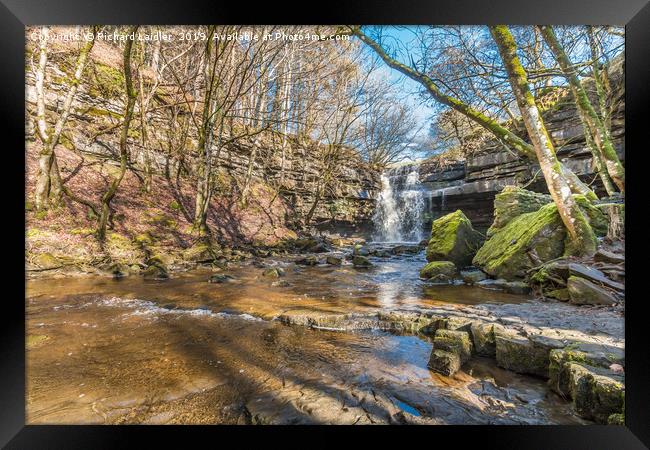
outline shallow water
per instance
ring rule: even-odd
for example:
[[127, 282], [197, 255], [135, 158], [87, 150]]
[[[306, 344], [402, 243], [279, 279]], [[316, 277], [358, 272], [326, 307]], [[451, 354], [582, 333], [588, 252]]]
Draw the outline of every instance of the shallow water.
[[426, 368], [431, 348], [428, 338], [394, 335], [378, 331], [356, 332], [331, 332], [281, 324], [271, 319], [286, 311], [332, 312], [373, 311], [399, 306], [410, 308], [442, 304], [511, 303], [526, 302], [527, 298], [466, 286], [430, 286], [416, 278], [423, 255], [384, 259], [370, 258], [377, 265], [367, 270], [330, 266], [300, 267], [288, 260], [264, 261], [285, 267], [288, 287], [270, 286], [273, 281], [261, 276], [263, 269], [248, 264], [226, 270], [236, 281], [223, 284], [206, 283], [211, 271], [199, 270], [176, 275], [171, 280], [156, 282], [134, 277], [119, 280], [97, 277], [86, 277], [32, 280], [27, 285], [27, 422], [32, 423], [498, 423], [581, 423], [566, 403], [547, 390], [544, 381], [500, 370], [491, 360], [475, 358], [453, 377], [438, 376]]

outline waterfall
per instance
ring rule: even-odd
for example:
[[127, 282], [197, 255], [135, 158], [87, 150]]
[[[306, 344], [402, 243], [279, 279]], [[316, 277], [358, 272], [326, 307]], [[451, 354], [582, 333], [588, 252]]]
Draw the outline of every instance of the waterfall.
[[[423, 217], [425, 202], [425, 195], [419, 180], [419, 169], [417, 165], [398, 168], [398, 169], [381, 174], [382, 189], [378, 197], [374, 218], [376, 232], [374, 239], [379, 242], [420, 242], [423, 237]], [[410, 170], [406, 175], [405, 170]]]

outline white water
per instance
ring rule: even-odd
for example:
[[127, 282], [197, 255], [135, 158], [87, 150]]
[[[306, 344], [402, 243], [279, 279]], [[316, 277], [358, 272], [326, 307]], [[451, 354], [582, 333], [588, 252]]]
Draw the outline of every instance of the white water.
[[378, 242], [420, 242], [423, 238], [423, 216], [425, 204], [424, 192], [419, 182], [419, 166], [414, 166], [404, 179], [404, 173], [391, 176], [390, 172], [381, 175], [382, 189], [378, 197], [377, 206], [374, 216], [374, 220], [376, 232], [374, 239]]

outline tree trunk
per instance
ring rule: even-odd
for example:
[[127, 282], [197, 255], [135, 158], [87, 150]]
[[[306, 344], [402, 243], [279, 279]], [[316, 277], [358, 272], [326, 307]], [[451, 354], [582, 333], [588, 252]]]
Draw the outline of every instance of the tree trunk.
[[[131, 68], [131, 52], [133, 44], [133, 40], [128, 39], [125, 45], [123, 57], [125, 84], [125, 88], [127, 96], [127, 100], [125, 108], [124, 121], [122, 127], [119, 145], [120, 153], [120, 171], [113, 179], [101, 201], [101, 208], [98, 232], [98, 237], [101, 242], [105, 239], [107, 226], [110, 213], [110, 204], [116, 193], [125, 174], [128, 160], [127, 145], [128, 134], [130, 123], [132, 119], [137, 95], [133, 86]], [[129, 29], [129, 34], [137, 32], [138, 26], [134, 26]]]
[[[49, 34], [49, 27], [43, 27], [41, 31], [43, 37], [39, 45], [39, 62], [35, 76], [36, 80], [35, 84], [37, 96], [37, 132], [43, 147], [39, 156], [38, 170], [34, 197], [36, 209], [41, 210], [47, 208], [48, 200], [52, 195], [54, 205], [59, 203], [63, 191], [56, 159], [55, 149], [65, 125], [75, 96], [90, 52], [94, 45], [94, 39], [87, 41], [81, 49], [78, 55], [73, 76], [69, 81], [70, 86], [63, 103], [62, 109], [52, 131], [47, 126], [44, 83], [46, 74], [47, 58], [47, 38]], [[52, 180], [52, 173], [56, 178]]]
[[491, 26], [490, 30], [498, 48], [505, 67], [525, 125], [536, 152], [547, 186], [570, 237], [570, 244], [567, 249], [568, 254], [585, 255], [592, 255], [596, 249], [596, 238], [590, 225], [572, 195], [571, 190], [560, 168], [560, 163], [557, 158], [553, 144], [548, 134], [530, 89], [526, 74], [518, 58], [516, 44], [507, 26]]
[[610, 136], [603, 123], [590, 101], [585, 90], [579, 80], [576, 70], [558, 41], [556, 36], [551, 26], [541, 26], [540, 29], [544, 38], [552, 52], [568, 82], [577, 107], [585, 121], [588, 127], [588, 131], [591, 135], [596, 145], [600, 151], [602, 159], [609, 175], [621, 192], [625, 192], [625, 172], [612, 143]]
[[[536, 160], [536, 152], [534, 147], [498, 123], [458, 99], [447, 95], [440, 91], [434, 81], [424, 74], [420, 73], [390, 57], [380, 45], [367, 36], [357, 27], [353, 27], [350, 31], [375, 51], [388, 66], [402, 73], [425, 87], [430, 94], [436, 101], [449, 107], [461, 113], [489, 131], [505, 145], [512, 148], [524, 156], [534, 161]], [[572, 192], [583, 195], [592, 200], [597, 199], [596, 194], [587, 186], [571, 171], [560, 162], [560, 169], [567, 179]]]

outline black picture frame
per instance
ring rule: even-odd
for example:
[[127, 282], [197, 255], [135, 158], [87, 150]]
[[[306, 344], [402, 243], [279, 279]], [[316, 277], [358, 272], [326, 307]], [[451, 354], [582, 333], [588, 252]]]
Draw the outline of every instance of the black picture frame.
[[358, 430], [364, 437], [384, 440], [388, 433], [405, 433], [400, 439], [422, 439], [425, 444], [474, 440], [483, 448], [569, 448], [574, 449], [619, 448], [645, 448], [650, 445], [650, 363], [647, 333], [647, 317], [642, 310], [644, 303], [643, 259], [648, 239], [644, 235], [644, 213], [647, 208], [642, 182], [649, 152], [647, 114], [650, 101], [650, 6], [646, 0], [551, 0], [523, 2], [519, 0], [463, 0], [336, 3], [279, 2], [257, 3], [196, 0], [166, 4], [152, 0], [60, 0], [56, 2], [41, 0], [0, 0], [0, 113], [3, 132], [0, 144], [4, 162], [2, 175], [4, 192], [0, 206], [7, 229], [2, 235], [5, 285], [0, 305], [2, 321], [0, 328], [0, 444], [9, 448], [111, 448], [130, 446], [138, 438], [160, 440], [168, 444], [175, 441], [190, 443], [188, 434], [198, 434], [214, 445], [226, 445], [223, 432], [235, 433], [241, 441], [262, 434], [278, 436], [278, 432], [306, 433], [307, 442], [340, 441], [340, 432], [351, 432], [350, 427], [252, 428], [217, 426], [212, 427], [144, 426], [25, 426], [25, 308], [19, 297], [24, 298], [24, 267], [18, 263], [25, 251], [23, 237], [25, 180], [20, 166], [25, 164], [24, 143], [24, 64], [25, 26], [44, 24], [181, 24], [232, 23], [255, 24], [278, 23], [332, 24], [339, 23], [384, 24], [610, 24], [626, 26], [626, 129], [627, 212], [626, 226], [627, 246], [626, 321], [626, 426], [472, 426], [362, 429]]

